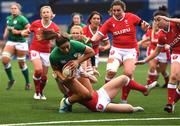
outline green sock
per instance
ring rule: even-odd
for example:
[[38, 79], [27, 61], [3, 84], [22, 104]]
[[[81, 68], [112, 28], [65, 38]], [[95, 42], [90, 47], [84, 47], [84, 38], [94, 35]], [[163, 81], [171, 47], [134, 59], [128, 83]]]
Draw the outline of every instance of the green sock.
[[5, 70], [9, 80], [14, 80], [14, 78], [12, 74], [11, 67], [7, 68], [5, 68]]
[[27, 67], [24, 71], [23, 69], [22, 72], [26, 82], [26, 84], [29, 84], [30, 83], [29, 78], [29, 72]]

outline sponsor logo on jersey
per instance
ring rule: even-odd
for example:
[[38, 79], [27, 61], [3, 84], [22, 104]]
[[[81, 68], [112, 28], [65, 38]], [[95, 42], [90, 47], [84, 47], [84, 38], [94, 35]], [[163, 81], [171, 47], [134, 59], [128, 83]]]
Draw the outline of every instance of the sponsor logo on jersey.
[[130, 32], [130, 28], [126, 28], [118, 31], [113, 32], [113, 35], [119, 35], [124, 34]]
[[60, 60], [61, 64], [65, 64], [66, 62], [66, 60], [61, 60], [61, 62]]

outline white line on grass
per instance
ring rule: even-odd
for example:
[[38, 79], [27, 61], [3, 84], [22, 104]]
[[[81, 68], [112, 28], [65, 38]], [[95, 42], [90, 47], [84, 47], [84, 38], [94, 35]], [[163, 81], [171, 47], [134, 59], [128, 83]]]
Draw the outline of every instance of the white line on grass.
[[180, 117], [175, 117], [171, 118], [132, 118], [116, 119], [107, 119], [91, 120], [84, 120], [68, 121], [58, 121], [42, 122], [27, 123], [23, 123], [9, 124], [0, 124], [0, 126], [20, 126], [24, 125], [22, 126], [29, 125], [39, 125], [54, 124], [64, 124], [75, 123], [79, 123], [94, 122], [108, 122], [123, 121], [135, 121], [150, 120], [148, 121], [157, 120], [180, 120]]

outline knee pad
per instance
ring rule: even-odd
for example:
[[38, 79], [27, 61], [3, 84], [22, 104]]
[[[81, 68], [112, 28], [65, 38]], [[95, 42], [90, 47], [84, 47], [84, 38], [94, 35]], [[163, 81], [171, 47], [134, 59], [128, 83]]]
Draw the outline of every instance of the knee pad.
[[11, 59], [12, 54], [10, 52], [4, 51], [2, 53], [2, 57], [7, 57]]
[[120, 65], [120, 63], [118, 59], [114, 58], [112, 59], [113, 58], [109, 59], [108, 60], [106, 70], [109, 71], [115, 72], [116, 73]]
[[20, 61], [26, 61], [26, 56], [22, 57], [17, 57], [17, 60]]

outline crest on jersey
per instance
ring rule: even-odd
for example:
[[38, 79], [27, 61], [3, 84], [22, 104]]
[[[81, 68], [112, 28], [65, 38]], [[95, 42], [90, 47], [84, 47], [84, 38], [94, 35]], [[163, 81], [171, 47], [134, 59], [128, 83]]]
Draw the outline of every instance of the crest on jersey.
[[60, 60], [61, 64], [65, 64], [66, 62], [66, 60], [61, 60], [61, 62]]
[[78, 57], [78, 53], [76, 53], [75, 52], [74, 57]]
[[112, 24], [113, 27], [115, 27], [115, 24]]
[[174, 60], [178, 58], [178, 55], [175, 55], [171, 58]]
[[15, 20], [14, 19], [13, 24], [17, 24], [17, 20]]

